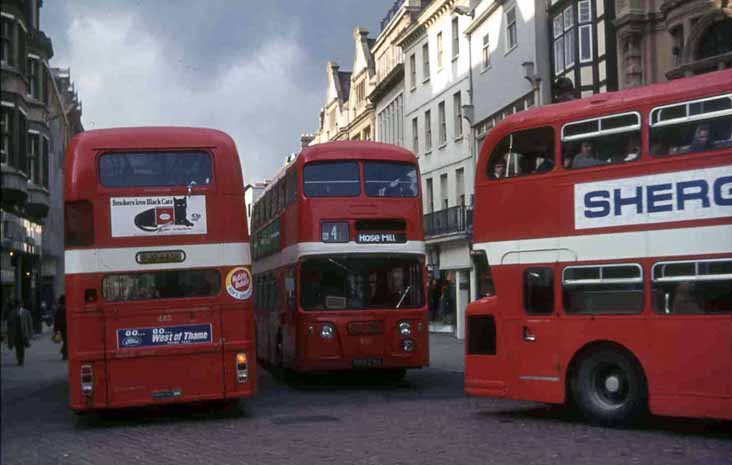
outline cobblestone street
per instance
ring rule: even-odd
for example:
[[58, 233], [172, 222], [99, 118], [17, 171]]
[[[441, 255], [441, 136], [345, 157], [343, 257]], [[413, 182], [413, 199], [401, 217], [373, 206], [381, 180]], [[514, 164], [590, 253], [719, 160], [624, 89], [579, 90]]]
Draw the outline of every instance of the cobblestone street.
[[408, 373], [406, 381], [396, 384], [377, 381], [363, 377], [341, 376], [286, 385], [261, 369], [259, 394], [234, 409], [194, 406], [114, 412], [101, 415], [76, 416], [67, 409], [66, 371], [48, 332], [34, 340], [24, 367], [16, 367], [13, 355], [4, 346], [2, 354], [2, 463], [6, 465], [45, 464], [302, 464], [339, 463], [376, 464], [618, 464], [680, 464], [723, 465], [732, 463], [732, 443], [728, 424], [684, 419], [653, 418], [634, 430], [615, 430], [589, 426], [561, 409], [537, 404], [464, 397], [462, 388], [462, 343], [446, 335], [432, 335], [432, 368]]

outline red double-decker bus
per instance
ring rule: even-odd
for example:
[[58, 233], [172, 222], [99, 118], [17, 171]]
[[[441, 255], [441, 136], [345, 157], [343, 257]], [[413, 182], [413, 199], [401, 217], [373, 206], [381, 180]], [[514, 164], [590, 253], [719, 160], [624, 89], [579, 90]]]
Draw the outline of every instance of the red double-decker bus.
[[418, 368], [428, 364], [428, 326], [425, 294], [426, 276], [419, 173], [415, 156], [406, 150], [386, 144], [354, 141], [320, 144], [306, 148], [280, 172], [254, 204], [252, 216], [256, 319], [258, 354], [265, 364], [298, 372], [317, 372], [359, 369], [381, 369], [393, 376], [402, 376], [407, 368]]
[[474, 254], [482, 269], [487, 294], [467, 308], [465, 387], [467, 394], [560, 403], [572, 400], [589, 419], [606, 424], [629, 422], [649, 408], [653, 414], [732, 419], [732, 71], [727, 70], [672, 82], [633, 89], [540, 108], [511, 116], [492, 130], [482, 148], [476, 174]]
[[249, 242], [243, 200], [243, 185], [238, 155], [233, 140], [222, 132], [208, 129], [151, 127], [98, 130], [81, 133], [71, 140], [65, 159], [65, 260], [69, 358], [69, 391], [71, 408], [77, 411], [165, 403], [238, 398], [255, 394], [256, 380]]

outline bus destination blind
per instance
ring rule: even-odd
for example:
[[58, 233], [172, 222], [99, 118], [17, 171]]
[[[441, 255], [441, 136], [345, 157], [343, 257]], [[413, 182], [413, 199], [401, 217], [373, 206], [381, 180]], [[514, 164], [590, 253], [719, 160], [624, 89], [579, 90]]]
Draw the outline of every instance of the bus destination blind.
[[124, 349], [131, 348], [194, 344], [209, 343], [212, 341], [212, 327], [210, 323], [208, 324], [187, 325], [163, 327], [131, 328], [117, 329], [117, 336], [118, 348]]

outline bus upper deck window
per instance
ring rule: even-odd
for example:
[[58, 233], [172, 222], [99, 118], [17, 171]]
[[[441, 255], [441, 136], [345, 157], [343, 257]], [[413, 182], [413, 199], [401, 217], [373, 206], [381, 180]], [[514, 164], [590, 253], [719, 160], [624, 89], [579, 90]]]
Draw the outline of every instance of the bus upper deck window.
[[205, 185], [210, 184], [212, 176], [211, 160], [209, 155], [204, 152], [119, 152], [103, 154], [99, 160], [99, 171], [100, 181], [103, 186], [116, 188], [135, 187], [159, 187], [182, 186]]
[[487, 176], [491, 179], [499, 179], [525, 175], [539, 174], [550, 171], [554, 168], [554, 130], [550, 127], [541, 127], [515, 132], [503, 138], [496, 146], [489, 160]]
[[306, 165], [303, 170], [303, 189], [306, 196], [311, 197], [354, 197], [360, 195], [360, 175], [358, 162], [352, 161], [338, 161], [336, 162], [324, 162], [310, 163]]
[[637, 111], [619, 114], [599, 117], [567, 123], [562, 127], [562, 152], [563, 166], [569, 169], [586, 168], [611, 164], [630, 162], [640, 159], [641, 151], [641, 117]]
[[732, 94], [667, 105], [655, 108], [650, 113], [650, 155], [660, 156], [702, 152], [717, 149], [732, 148]]

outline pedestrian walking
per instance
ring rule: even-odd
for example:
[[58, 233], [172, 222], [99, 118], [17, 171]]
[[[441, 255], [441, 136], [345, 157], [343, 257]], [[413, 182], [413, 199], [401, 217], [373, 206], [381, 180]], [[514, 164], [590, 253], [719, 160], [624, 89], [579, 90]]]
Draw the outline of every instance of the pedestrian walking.
[[7, 316], [8, 338], [8, 348], [15, 351], [18, 365], [21, 366], [24, 364], [25, 356], [25, 349], [30, 347], [30, 340], [33, 333], [33, 320], [30, 312], [21, 301], [16, 306], [12, 306]]
[[67, 342], [67, 323], [66, 318], [65, 295], [61, 295], [59, 298], [54, 320], [54, 334], [55, 338], [60, 337], [62, 344], [61, 350], [60, 351], [62, 355], [62, 360], [67, 360], [68, 355]]

